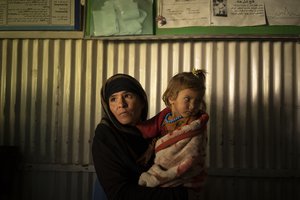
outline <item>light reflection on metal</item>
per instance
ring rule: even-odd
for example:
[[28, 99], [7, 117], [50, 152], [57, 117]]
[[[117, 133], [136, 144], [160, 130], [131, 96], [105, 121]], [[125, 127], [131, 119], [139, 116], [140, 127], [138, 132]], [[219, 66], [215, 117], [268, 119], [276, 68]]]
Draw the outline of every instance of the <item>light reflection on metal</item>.
[[[137, 78], [147, 92], [149, 101], [149, 118], [165, 106], [160, 97], [166, 87], [169, 79], [175, 74], [182, 71], [188, 71], [195, 67], [207, 69], [207, 88], [205, 98], [210, 119], [208, 128], [209, 141], [207, 161], [212, 173], [239, 178], [251, 172], [260, 178], [262, 170], [269, 172], [270, 176], [276, 175], [271, 169], [293, 175], [295, 169], [299, 171], [300, 163], [299, 157], [300, 147], [300, 44], [295, 42], [261, 41], [148, 41], [137, 42], [122, 41], [39, 39], [1, 39], [0, 44], [0, 132], [0, 145], [19, 145], [27, 163], [35, 163], [36, 167], [28, 174], [37, 180], [42, 179], [45, 183], [42, 188], [48, 188], [46, 183], [61, 180], [76, 189], [85, 188], [77, 191], [86, 191], [89, 187], [82, 184], [91, 184], [95, 178], [94, 172], [80, 171], [81, 166], [93, 166], [90, 147], [96, 125], [101, 119], [100, 88], [107, 78], [116, 73], [127, 73]], [[236, 184], [242, 191], [246, 191], [249, 182], [241, 180], [242, 184]], [[225, 177], [218, 180], [224, 184], [230, 182]], [[63, 197], [70, 190], [59, 190]], [[38, 183], [33, 182], [29, 185], [38, 188]], [[226, 190], [229, 195], [237, 190]], [[266, 180], [266, 188], [271, 186]], [[62, 168], [66, 172], [56, 171]], [[53, 184], [53, 192], [57, 189]]]

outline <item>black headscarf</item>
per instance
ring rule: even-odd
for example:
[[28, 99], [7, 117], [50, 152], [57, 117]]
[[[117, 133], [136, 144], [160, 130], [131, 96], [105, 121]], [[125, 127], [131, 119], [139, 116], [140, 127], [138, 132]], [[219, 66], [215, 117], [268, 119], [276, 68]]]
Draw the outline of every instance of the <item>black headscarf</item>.
[[148, 111], [148, 103], [147, 96], [144, 90], [139, 82], [134, 78], [129, 75], [125, 74], [115, 74], [107, 80], [101, 89], [101, 102], [104, 113], [102, 120], [108, 121], [117, 129], [119, 129], [123, 131], [131, 133], [135, 133], [137, 132], [135, 127], [128, 125], [123, 125], [116, 119], [112, 113], [109, 108], [109, 104], [108, 100], [110, 96], [114, 93], [121, 91], [126, 91], [131, 92], [139, 96], [141, 100], [144, 104], [144, 108], [142, 109], [141, 118], [142, 121], [145, 121], [147, 117]]

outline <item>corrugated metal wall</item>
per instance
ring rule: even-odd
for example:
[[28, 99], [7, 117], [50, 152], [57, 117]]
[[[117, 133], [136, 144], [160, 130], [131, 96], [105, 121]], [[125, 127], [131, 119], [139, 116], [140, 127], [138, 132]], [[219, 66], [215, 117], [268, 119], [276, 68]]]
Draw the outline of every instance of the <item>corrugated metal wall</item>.
[[150, 109], [149, 118], [164, 107], [161, 96], [171, 76], [182, 71], [189, 71], [194, 67], [204, 68], [208, 71], [206, 99], [210, 116], [209, 131], [209, 154], [210, 178], [203, 196], [208, 199], [299, 199], [300, 175], [300, 44], [295, 41], [217, 41], [185, 40], [122, 41], [41, 39], [1, 39], [0, 44], [0, 112], [0, 145], [15, 145], [19, 147], [23, 157], [24, 165], [22, 169], [19, 199], [57, 199], [91, 199], [92, 187], [95, 177], [90, 149], [95, 127], [101, 118], [101, 113], [99, 92], [102, 84], [107, 78], [116, 73], [127, 73], [137, 78], [145, 88], [149, 98]]

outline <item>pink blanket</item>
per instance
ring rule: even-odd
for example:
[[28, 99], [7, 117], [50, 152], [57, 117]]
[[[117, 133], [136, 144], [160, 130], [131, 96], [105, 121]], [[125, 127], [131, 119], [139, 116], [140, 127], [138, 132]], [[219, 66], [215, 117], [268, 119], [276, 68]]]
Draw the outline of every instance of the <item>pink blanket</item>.
[[208, 120], [208, 114], [203, 114], [200, 118], [164, 136], [157, 141], [155, 147], [156, 156], [155, 159], [154, 164], [148, 171], [141, 174], [139, 181], [140, 185], [151, 187], [159, 186], [164, 187], [171, 187], [181, 185], [189, 187], [198, 187], [206, 173], [205, 164], [207, 137], [206, 125]]

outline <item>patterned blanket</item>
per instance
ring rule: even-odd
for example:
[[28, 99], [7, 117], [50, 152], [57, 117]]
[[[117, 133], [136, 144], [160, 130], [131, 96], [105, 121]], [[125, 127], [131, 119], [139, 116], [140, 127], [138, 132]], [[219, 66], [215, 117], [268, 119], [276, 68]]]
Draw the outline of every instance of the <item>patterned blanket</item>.
[[172, 187], [180, 185], [196, 188], [201, 186], [203, 183], [203, 178], [206, 174], [205, 163], [207, 136], [206, 126], [208, 119], [208, 114], [203, 114], [200, 118], [168, 134], [157, 140], [155, 147], [155, 152], [156, 152], [154, 164], [147, 172], [142, 173], [139, 180], [139, 184], [148, 187], [154, 187], [158, 186], [163, 187]]

